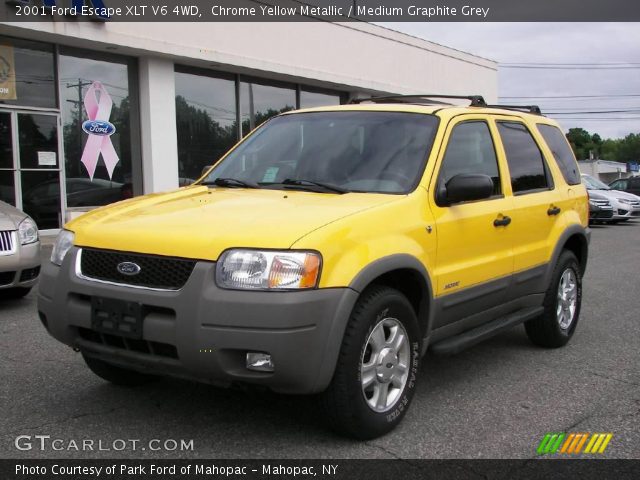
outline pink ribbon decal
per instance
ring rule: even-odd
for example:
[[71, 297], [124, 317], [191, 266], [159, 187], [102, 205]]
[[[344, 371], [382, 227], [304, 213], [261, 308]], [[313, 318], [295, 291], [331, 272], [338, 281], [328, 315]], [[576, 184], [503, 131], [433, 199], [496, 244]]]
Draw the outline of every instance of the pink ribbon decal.
[[[111, 128], [111, 133], [97, 130], [97, 135], [86, 130], [88, 137], [82, 156], [81, 161], [87, 169], [91, 180], [93, 179], [100, 155], [101, 154], [111, 180], [116, 165], [120, 161], [111, 140], [110, 136], [116, 129], [110, 124]], [[84, 106], [90, 122], [108, 122], [112, 110], [113, 102], [105, 87], [100, 82], [95, 81], [89, 88], [84, 98]]]

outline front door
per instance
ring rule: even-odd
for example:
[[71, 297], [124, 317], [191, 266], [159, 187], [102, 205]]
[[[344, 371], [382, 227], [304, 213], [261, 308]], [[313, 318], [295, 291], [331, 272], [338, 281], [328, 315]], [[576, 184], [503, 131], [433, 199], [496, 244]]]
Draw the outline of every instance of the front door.
[[59, 114], [39, 111], [0, 110], [0, 199], [23, 210], [34, 219], [40, 230], [55, 230], [60, 228], [63, 221], [62, 217], [64, 196], [62, 186], [62, 171], [60, 159], [59, 126]]
[[[445, 152], [441, 156], [438, 167], [430, 188], [437, 231], [438, 246], [435, 273], [437, 281], [436, 295], [440, 298], [441, 308], [433, 326], [437, 328], [501, 304], [505, 301], [513, 270], [512, 242], [511, 231], [506, 220], [511, 214], [513, 198], [504, 194], [506, 173], [498, 161], [494, 139], [495, 133], [484, 119], [470, 116], [449, 125]], [[490, 176], [494, 182], [494, 191], [491, 197], [480, 201], [466, 202], [445, 206], [438, 206], [435, 199], [436, 192], [454, 176], [460, 174], [482, 174]]]

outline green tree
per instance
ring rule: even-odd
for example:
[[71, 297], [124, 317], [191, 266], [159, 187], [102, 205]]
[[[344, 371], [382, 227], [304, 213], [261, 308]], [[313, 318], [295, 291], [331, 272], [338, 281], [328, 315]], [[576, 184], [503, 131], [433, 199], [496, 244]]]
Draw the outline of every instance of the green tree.
[[616, 139], [605, 139], [600, 147], [600, 154], [601, 158], [609, 160], [613, 160], [617, 161], [618, 157], [618, 149], [620, 140]]
[[640, 161], [640, 134], [633, 134], [633, 133], [626, 136], [625, 138], [618, 141], [616, 160], [618, 161], [627, 163]]
[[578, 160], [589, 159], [589, 147], [592, 143], [592, 137], [589, 132], [582, 128], [571, 128], [566, 136]]

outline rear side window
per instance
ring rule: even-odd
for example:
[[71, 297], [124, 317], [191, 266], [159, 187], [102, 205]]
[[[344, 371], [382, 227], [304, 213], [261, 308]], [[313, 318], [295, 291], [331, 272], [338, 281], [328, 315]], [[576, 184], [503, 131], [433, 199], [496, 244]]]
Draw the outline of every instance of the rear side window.
[[472, 121], [459, 124], [452, 131], [444, 158], [439, 180], [445, 184], [454, 176], [460, 174], [483, 174], [491, 177], [494, 184], [494, 195], [501, 195], [501, 185], [496, 154], [492, 137], [487, 123], [479, 121]]
[[566, 182], [571, 185], [576, 185], [581, 183], [580, 174], [577, 163], [565, 136], [558, 128], [550, 125], [538, 124], [537, 128], [552, 152], [555, 159], [561, 171]]
[[498, 122], [498, 127], [506, 155], [511, 177], [511, 181], [514, 194], [533, 190], [548, 189], [550, 184], [548, 180], [542, 153], [529, 131], [523, 124], [515, 122]]

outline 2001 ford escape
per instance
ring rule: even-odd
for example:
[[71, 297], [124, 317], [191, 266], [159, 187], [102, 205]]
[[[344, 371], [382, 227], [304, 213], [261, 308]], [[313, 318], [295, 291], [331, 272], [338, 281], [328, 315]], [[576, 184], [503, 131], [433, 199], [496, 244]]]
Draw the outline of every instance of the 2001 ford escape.
[[224, 385], [238, 383], [262, 385], [278, 392], [302, 394], [320, 393], [329, 418], [336, 430], [362, 439], [388, 433], [405, 415], [415, 390], [423, 353], [454, 353], [513, 325], [524, 323], [529, 339], [544, 347], [562, 347], [574, 334], [580, 313], [581, 284], [588, 253], [588, 201], [572, 152], [558, 125], [538, 112], [486, 106], [482, 97], [469, 97], [470, 107], [447, 106], [414, 96], [412, 104], [398, 97], [287, 113], [273, 118], [244, 139], [195, 184], [171, 193], [147, 195], [93, 211], [65, 225], [43, 272], [38, 301], [40, 318], [53, 337], [79, 350], [92, 371], [115, 384], [139, 384], [160, 373]]

